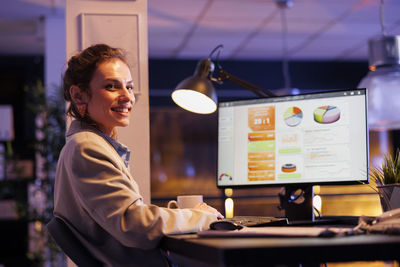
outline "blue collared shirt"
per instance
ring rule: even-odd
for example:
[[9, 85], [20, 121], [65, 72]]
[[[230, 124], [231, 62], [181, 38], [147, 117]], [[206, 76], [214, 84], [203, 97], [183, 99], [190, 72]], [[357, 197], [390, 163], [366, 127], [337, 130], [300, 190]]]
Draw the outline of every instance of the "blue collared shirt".
[[[72, 125], [75, 123], [79, 123], [81, 124], [80, 128], [88, 130], [96, 133], [103, 137], [103, 138], [109, 142], [116, 151], [123, 161], [125, 165], [128, 169], [129, 171], [129, 163], [131, 151], [124, 145], [120, 143], [116, 140], [106, 135], [101, 131], [95, 127], [84, 122], [75, 120], [70, 124]], [[67, 137], [72, 134], [72, 133], [67, 132]]]
[[127, 168], [129, 169], [129, 165], [130, 155], [131, 151], [124, 145], [120, 143], [116, 140], [106, 135], [100, 131], [99, 131], [102, 136], [111, 144], [124, 162]]

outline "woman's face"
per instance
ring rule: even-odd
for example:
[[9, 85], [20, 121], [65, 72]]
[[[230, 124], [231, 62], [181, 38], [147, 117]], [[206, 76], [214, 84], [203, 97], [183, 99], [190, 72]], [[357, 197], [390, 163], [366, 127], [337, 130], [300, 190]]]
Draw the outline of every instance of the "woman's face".
[[91, 119], [97, 123], [101, 131], [110, 136], [115, 126], [129, 126], [129, 116], [135, 102], [135, 98], [133, 92], [133, 83], [130, 71], [127, 65], [122, 61], [116, 58], [115, 60], [107, 61], [100, 64], [94, 74], [90, 83], [91, 97], [88, 103], [88, 113]]

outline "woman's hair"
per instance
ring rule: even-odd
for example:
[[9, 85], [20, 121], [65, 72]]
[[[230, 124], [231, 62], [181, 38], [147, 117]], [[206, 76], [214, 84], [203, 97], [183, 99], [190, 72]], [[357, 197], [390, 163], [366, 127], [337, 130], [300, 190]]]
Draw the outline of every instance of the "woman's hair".
[[128, 65], [124, 52], [120, 49], [111, 47], [105, 44], [97, 44], [89, 47], [70, 58], [63, 79], [63, 85], [64, 99], [70, 102], [70, 106], [68, 108], [66, 113], [76, 119], [93, 124], [93, 122], [86, 114], [82, 119], [75, 104], [72, 100], [70, 92], [70, 87], [74, 85], [78, 86], [82, 92], [86, 92], [90, 99], [91, 96], [90, 87], [89, 85], [97, 68], [101, 63], [112, 60], [119, 59]]

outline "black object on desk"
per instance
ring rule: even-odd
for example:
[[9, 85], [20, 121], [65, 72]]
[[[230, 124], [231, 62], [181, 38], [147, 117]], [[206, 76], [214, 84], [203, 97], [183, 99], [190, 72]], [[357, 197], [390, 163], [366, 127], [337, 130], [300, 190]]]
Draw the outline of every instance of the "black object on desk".
[[218, 220], [220, 221], [215, 221], [210, 224], [210, 229], [213, 230], [239, 230], [243, 228], [243, 225], [240, 224], [232, 221], [224, 220]]
[[[173, 255], [179, 256], [178, 259], [186, 259], [207, 265], [216, 266], [270, 266], [276, 264], [311, 264], [331, 262], [336, 262], [390, 260], [399, 260], [400, 256], [398, 252], [400, 248], [400, 236], [380, 235], [364, 235], [327, 238], [309, 237], [302, 238], [284, 237], [213, 237], [201, 238], [194, 234], [192, 235], [172, 235], [164, 237], [161, 243], [161, 248], [168, 251]], [[180, 262], [175, 262], [179, 265]]]
[[266, 216], [235, 216], [232, 218], [225, 218], [221, 220], [216, 221], [210, 224], [210, 229], [215, 230], [234, 230], [243, 228], [244, 226], [251, 227], [274, 226], [280, 226], [287, 225], [289, 221], [285, 218], [282, 218]]
[[303, 226], [334, 225], [356, 226], [357, 226], [359, 222], [359, 216], [324, 216], [320, 217], [317, 217], [312, 220], [307, 220], [289, 221], [288, 225], [297, 226]]
[[210, 224], [210, 230], [241, 230], [244, 226], [251, 227], [256, 227], [279, 226], [321, 226], [328, 225], [335, 226], [339, 225], [344, 226], [356, 226], [359, 221], [359, 216], [325, 216], [316, 218], [313, 220], [289, 221], [287, 218], [274, 217], [258, 216], [236, 216], [232, 218], [228, 218], [216, 221]]

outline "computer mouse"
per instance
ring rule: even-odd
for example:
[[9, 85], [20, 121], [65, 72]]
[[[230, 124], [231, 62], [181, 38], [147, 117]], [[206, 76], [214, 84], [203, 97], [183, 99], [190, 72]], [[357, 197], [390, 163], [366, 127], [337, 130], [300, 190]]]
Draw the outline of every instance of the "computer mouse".
[[215, 230], [239, 230], [243, 228], [243, 226], [234, 222], [230, 221], [222, 220], [218, 220], [220, 221], [215, 221], [210, 224], [210, 229]]

